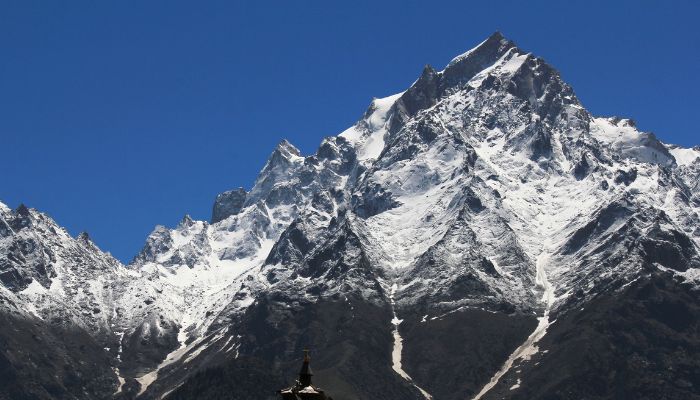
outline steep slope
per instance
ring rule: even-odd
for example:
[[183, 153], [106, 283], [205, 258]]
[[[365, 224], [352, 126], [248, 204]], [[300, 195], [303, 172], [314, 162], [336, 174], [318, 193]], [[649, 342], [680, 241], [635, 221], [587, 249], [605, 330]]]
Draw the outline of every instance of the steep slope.
[[0, 278], [3, 284], [1, 288], [0, 360], [4, 386], [0, 396], [15, 399], [54, 398], [109, 398], [119, 384], [114, 370], [116, 364], [110, 350], [117, 348], [117, 339], [111, 329], [118, 319], [115, 303], [120, 286], [114, 282], [130, 277], [131, 273], [110, 256], [98, 250], [85, 233], [74, 239], [45, 215], [22, 205], [13, 211], [1, 204], [0, 209]]
[[[291, 322], [284, 317], [289, 293], [307, 293], [305, 310], [314, 309], [320, 302], [352, 292], [365, 304], [387, 305], [392, 284], [403, 348], [400, 371], [436, 398], [460, 398], [486, 394], [523, 361], [539, 352], [539, 345], [556, 317], [635, 280], [648, 279], [648, 270], [671, 270], [682, 279], [697, 280], [697, 217], [696, 151], [662, 144], [653, 135], [637, 131], [629, 120], [593, 117], [583, 108], [570, 87], [541, 59], [523, 51], [497, 33], [472, 50], [454, 59], [442, 72], [427, 66], [418, 80], [403, 93], [374, 101], [360, 122], [340, 135], [357, 150], [356, 179], [347, 181], [336, 221], [298, 220], [284, 232], [264, 266], [266, 291], [284, 299], [273, 313], [266, 304], [266, 320]], [[300, 350], [306, 340], [288, 333], [290, 344], [280, 348]], [[371, 394], [357, 387], [348, 396], [362, 398]], [[378, 327], [375, 335], [391, 334], [392, 326]], [[334, 331], [334, 327], [313, 326], [312, 332]], [[342, 388], [349, 383], [332, 378], [328, 382]], [[435, 371], [453, 371], [443, 378], [436, 379]], [[334, 358], [339, 370], [348, 356]], [[350, 250], [345, 247], [349, 236], [355, 244]], [[361, 255], [346, 263], [347, 254]], [[276, 359], [281, 353], [262, 356]]]
[[[302, 348], [314, 349], [315, 380], [338, 400], [374, 398], [380, 392], [385, 399], [542, 398], [621, 398], [653, 389], [674, 399], [697, 396], [696, 379], [698, 286], [700, 273], [700, 150], [663, 144], [651, 133], [639, 132], [631, 120], [592, 117], [554, 68], [497, 33], [438, 71], [428, 65], [407, 91], [374, 101], [357, 123], [337, 136], [324, 139], [316, 153], [306, 157], [285, 140], [274, 150], [251, 189], [224, 191], [214, 202], [211, 223], [185, 217], [176, 228], [157, 227], [128, 267], [96, 248], [85, 235], [72, 239], [48, 217], [31, 209], [0, 207], [0, 278], [12, 308], [47, 333], [60, 315], [63, 325], [105, 348], [101, 355], [109, 366], [102, 392], [91, 397], [191, 398], [193, 392], [207, 398], [272, 398], [279, 378], [291, 380]], [[638, 366], [660, 360], [667, 373], [656, 367], [637, 368], [639, 375], [632, 383], [620, 384]], [[576, 360], [571, 346], [592, 349], [592, 357]], [[624, 364], [622, 356], [637, 353], [636, 364]], [[630, 339], [623, 329], [639, 329], [639, 335]], [[600, 359], [617, 368], [595, 368]], [[260, 385], [238, 385], [238, 380], [259, 381]], [[3, 354], [25, 345], [7, 344]], [[565, 376], [548, 379], [557, 370], [567, 371]], [[589, 390], [582, 384], [606, 383]], [[219, 386], [204, 390], [210, 380]]]

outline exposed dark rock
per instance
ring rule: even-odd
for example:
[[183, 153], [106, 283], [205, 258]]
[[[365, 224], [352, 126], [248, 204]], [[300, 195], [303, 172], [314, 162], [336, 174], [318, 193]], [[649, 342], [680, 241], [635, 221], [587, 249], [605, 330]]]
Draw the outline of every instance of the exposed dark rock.
[[[274, 400], [274, 393], [287, 382], [294, 381], [298, 365], [298, 356], [306, 347], [314, 350], [314, 382], [328, 391], [335, 400], [365, 400], [376, 399], [376, 393], [382, 393], [382, 399], [391, 400], [421, 399], [420, 394], [407, 382], [391, 370], [391, 350], [393, 341], [389, 323], [392, 314], [387, 306], [378, 306], [348, 294], [348, 301], [324, 299], [314, 303], [302, 303], [289, 308], [282, 302], [262, 299], [249, 309], [237, 328], [246, 332], [240, 352], [246, 356], [241, 360], [232, 360], [190, 379], [172, 395], [172, 399], [187, 399], [186, 393], [198, 393], [198, 398], [218, 400], [252, 398]], [[200, 379], [211, 379], [218, 385], [207, 388]], [[241, 364], [253, 360], [250, 370]], [[215, 378], [222, 375], [227, 379]]]
[[96, 399], [112, 399], [111, 394], [116, 390], [117, 380], [111, 368], [113, 362], [99, 344], [86, 332], [75, 326], [66, 327], [47, 323], [38, 319], [30, 319], [12, 314], [0, 313], [0, 392], [0, 399], [15, 400]]
[[[700, 380], [700, 308], [697, 301], [698, 293], [686, 285], [680, 284], [667, 274], [656, 274], [633, 283], [621, 292], [612, 292], [600, 295], [583, 308], [575, 310], [557, 318], [541, 342], [538, 355], [517, 369], [522, 372], [507, 375], [484, 399], [499, 399], [505, 397], [512, 399], [664, 399], [676, 400], [699, 398], [697, 384]], [[516, 389], [510, 390], [517, 380], [520, 384]]]
[[[489, 381], [494, 371], [500, 368], [511, 353], [523, 342], [536, 326], [537, 322], [534, 316], [500, 314], [475, 309], [455, 312], [433, 319], [431, 314], [421, 323], [422, 316], [407, 310], [409, 314], [399, 314], [405, 320], [400, 326], [404, 342], [404, 356], [402, 360], [406, 370], [416, 382], [436, 399], [452, 400], [471, 398]], [[451, 371], [446, 374], [441, 371]]]
[[[585, 152], [576, 164], [573, 170], [573, 173], [577, 180], [582, 180], [587, 176], [590, 171], [591, 167], [589, 164]], [[606, 186], [608, 181], [604, 181]], [[605, 187], [604, 190], [608, 190]]]
[[391, 193], [387, 192], [381, 185], [367, 185], [364, 192], [358, 195], [353, 196], [352, 201], [353, 211], [359, 216], [363, 218], [367, 218], [398, 206], [400, 203], [393, 198]]
[[164, 320], [154, 315], [147, 320], [142, 322], [131, 335], [125, 336], [122, 340], [122, 348], [123, 346], [121, 369], [130, 376], [139, 376], [154, 368], [165, 359], [166, 355], [177, 348], [179, 344], [177, 337], [179, 329], [177, 325], [173, 322]]
[[582, 248], [587, 243], [592, 240], [600, 240], [600, 236], [617, 221], [627, 218], [633, 214], [633, 210], [631, 209], [631, 205], [623, 201], [619, 202], [613, 202], [598, 212], [591, 221], [574, 233], [569, 239], [563, 248], [563, 250], [566, 254], [570, 254]]
[[215, 223], [227, 218], [230, 216], [238, 214], [242, 208], [246, 200], [247, 192], [242, 187], [234, 190], [228, 191], [217, 195], [213, 208], [211, 222]]
[[628, 171], [622, 170], [618, 170], [614, 179], [614, 183], [618, 184], [624, 183], [627, 187], [628, 186], [637, 179], [637, 171], [634, 167]]

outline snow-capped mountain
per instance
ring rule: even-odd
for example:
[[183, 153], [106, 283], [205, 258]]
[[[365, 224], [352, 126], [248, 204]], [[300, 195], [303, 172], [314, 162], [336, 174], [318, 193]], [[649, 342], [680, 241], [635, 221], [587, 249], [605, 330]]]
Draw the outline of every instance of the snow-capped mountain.
[[[210, 223], [185, 217], [176, 228], [155, 227], [142, 250], [127, 267], [96, 247], [85, 233], [73, 239], [48, 216], [22, 205], [15, 210], [0, 205], [0, 306], [7, 323], [0, 330], [0, 375], [14, 383], [0, 393], [11, 398], [270, 398], [293, 373], [302, 348], [313, 348], [316, 378], [337, 399], [368, 399], [381, 392], [386, 399], [589, 398], [695, 398], [700, 396], [700, 334], [700, 148], [688, 149], [660, 142], [653, 134], [639, 131], [630, 119], [592, 117], [554, 68], [497, 33], [437, 71], [428, 65], [407, 91], [373, 101], [358, 123], [336, 136], [324, 139], [315, 155], [304, 156], [285, 140], [274, 150], [250, 190], [239, 188], [218, 195]], [[16, 332], [35, 332], [33, 343], [18, 342]], [[40, 380], [27, 370], [37, 365], [49, 365]], [[46, 352], [50, 361], [23, 357], [29, 351]], [[61, 365], [77, 366], [58, 373]]]

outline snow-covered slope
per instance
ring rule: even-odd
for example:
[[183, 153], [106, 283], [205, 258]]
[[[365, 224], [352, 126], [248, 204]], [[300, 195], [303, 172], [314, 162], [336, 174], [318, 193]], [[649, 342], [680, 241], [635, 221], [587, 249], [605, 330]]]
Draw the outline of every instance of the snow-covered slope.
[[[664, 144], [652, 134], [639, 131], [629, 119], [592, 117], [553, 67], [497, 33], [437, 71], [428, 65], [406, 92], [374, 100], [356, 125], [322, 142], [315, 155], [305, 156], [285, 140], [275, 149], [250, 190], [238, 189], [222, 193], [215, 200], [211, 223], [185, 217], [176, 228], [157, 227], [128, 267], [96, 248], [85, 234], [73, 239], [46, 216], [32, 209], [0, 207], [0, 278], [14, 308], [52, 324], [58, 316], [85, 331], [102, 344], [112, 361], [114, 390], [121, 396], [160, 397], [175, 390], [197, 371], [216, 365], [235, 365], [250, 356], [276, 371], [282, 371], [298, 350], [309, 345], [329, 353], [318, 375], [340, 388], [338, 398], [365, 398], [378, 388], [390, 387], [394, 398], [455, 398], [496, 396], [528, 360], [547, 354], [539, 346], [560, 327], [555, 322], [586, 308], [588, 303], [660, 274], [696, 288], [700, 279], [700, 150]], [[374, 376], [356, 372], [360, 351], [378, 365]], [[430, 370], [450, 371], [443, 382], [435, 382]]]
[[1, 279], [5, 287], [11, 290], [29, 306], [28, 310], [41, 318], [47, 314], [64, 319], [63, 323], [74, 323], [94, 333], [108, 332], [113, 321], [116, 287], [112, 285], [117, 279], [126, 279], [133, 274], [108, 254], [102, 253], [91, 241], [85, 232], [74, 239], [46, 215], [21, 205], [13, 212], [4, 207], [0, 221], [2, 236], [0, 240], [2, 263]]

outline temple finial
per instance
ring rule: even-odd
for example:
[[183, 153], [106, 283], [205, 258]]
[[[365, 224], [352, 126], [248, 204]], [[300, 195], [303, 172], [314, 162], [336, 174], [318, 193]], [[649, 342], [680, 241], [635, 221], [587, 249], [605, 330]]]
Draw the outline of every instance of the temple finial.
[[305, 349], [304, 352], [304, 358], [302, 366], [299, 373], [299, 382], [301, 385], [301, 387], [306, 387], [311, 385], [311, 378], [313, 375], [310, 365], [310, 361], [309, 350]]
[[326, 396], [323, 390], [317, 387], [312, 385], [312, 379], [313, 373], [310, 366], [310, 349], [304, 349], [303, 363], [299, 372], [299, 377], [294, 386], [284, 389], [278, 391], [283, 400], [332, 400], [331, 396]]

